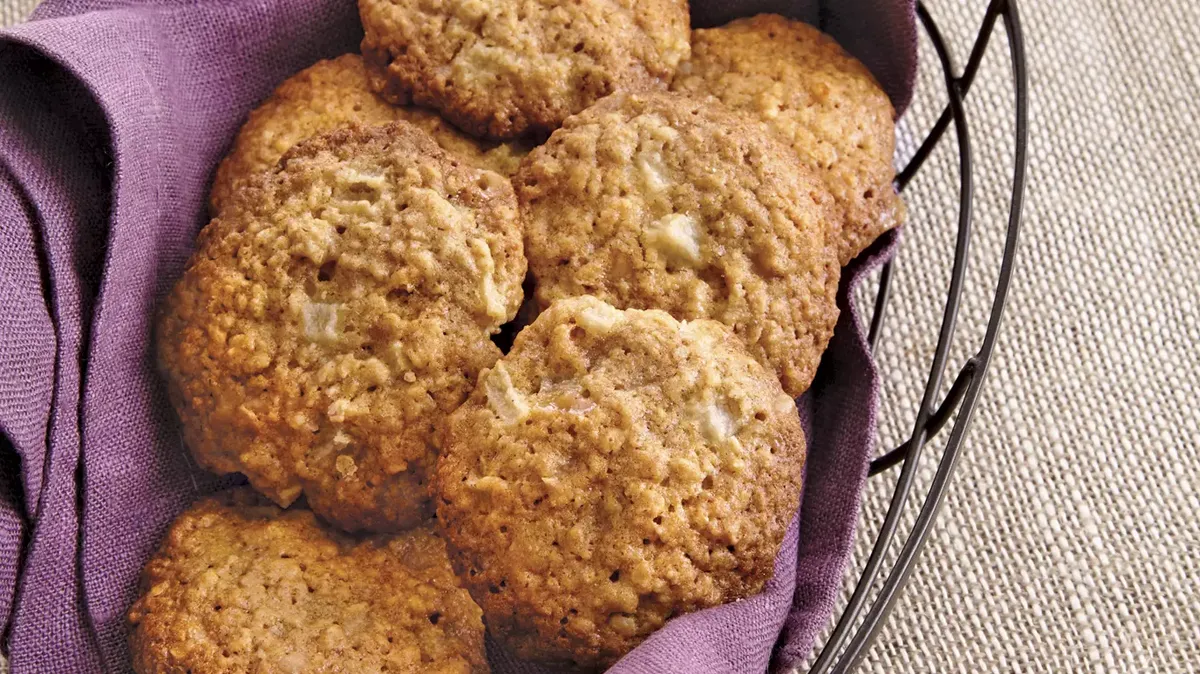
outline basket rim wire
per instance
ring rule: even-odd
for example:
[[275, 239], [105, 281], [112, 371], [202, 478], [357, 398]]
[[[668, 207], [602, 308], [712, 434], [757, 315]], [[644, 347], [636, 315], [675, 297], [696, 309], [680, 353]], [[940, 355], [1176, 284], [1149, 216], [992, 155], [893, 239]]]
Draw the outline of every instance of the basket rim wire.
[[[943, 72], [949, 103], [906, 167], [898, 175], [894, 184], [901, 192], [916, 175], [953, 122], [959, 150], [959, 207], [955, 253], [941, 328], [920, 407], [909, 440], [871, 461], [869, 475], [876, 475], [902, 463], [889, 506], [867, 562], [846, 607], [809, 672], [813, 674], [842, 673], [854, 669], [865, 656], [909, 576], [944, 499], [993, 354], [1014, 269], [1026, 181], [1028, 125], [1028, 83], [1024, 44], [1017, 0], [991, 0], [963, 72], [956, 77], [952, 54], [930, 12], [922, 2], [917, 3], [917, 16], [937, 54]], [[977, 352], [966, 361], [941, 404], [933, 408], [954, 336], [967, 264], [972, 222], [973, 176], [967, 117], [964, 102], [999, 21], [1007, 34], [1012, 72], [1015, 119], [1012, 184], [1005, 244], [985, 335]], [[909, 500], [922, 448], [957, 412], [957, 416], [915, 523], [904, 540], [894, 565], [878, 584], [884, 557], [896, 538], [900, 516]], [[889, 261], [882, 269], [868, 335], [868, 343], [874, 353], [882, 331], [895, 261]], [[878, 585], [878, 591], [868, 609], [867, 598]]]

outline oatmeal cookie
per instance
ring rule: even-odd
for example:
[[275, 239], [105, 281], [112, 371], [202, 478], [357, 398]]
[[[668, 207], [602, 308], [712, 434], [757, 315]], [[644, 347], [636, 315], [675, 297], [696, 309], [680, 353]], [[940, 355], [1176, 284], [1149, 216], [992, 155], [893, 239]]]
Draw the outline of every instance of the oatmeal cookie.
[[686, 0], [578, 0], [568, 3], [545, 0], [455, 0], [433, 3], [416, 0], [358, 0], [365, 33], [362, 48], [373, 88], [395, 103], [415, 103], [435, 108], [458, 126], [477, 137], [512, 138], [527, 134], [544, 135], [557, 128], [563, 119], [617, 89], [665, 88], [680, 61], [689, 54], [689, 16]]
[[837, 320], [836, 294], [840, 271], [837, 256], [837, 208], [818, 180], [763, 123], [717, 104], [668, 93], [618, 93], [573, 117], [541, 147], [527, 156], [514, 179], [526, 228], [526, 250], [542, 307], [563, 296], [594, 295], [621, 308], [662, 309], [678, 319], [712, 318], [732, 328], [760, 361], [775, 370], [787, 392], [796, 397], [808, 387]]
[[483, 610], [490, 632], [521, 657], [591, 668], [611, 664], [674, 616], [760, 593], [771, 574], [780, 543], [798, 505], [806, 444], [794, 403], [775, 379], [722, 324], [706, 320], [679, 322], [662, 311], [618, 310], [592, 296], [557, 301], [516, 338], [512, 351], [485, 373], [468, 401], [450, 417], [434, 481], [438, 514], [456, 569]]
[[693, 31], [691, 60], [681, 65], [672, 89], [694, 95], [711, 94], [730, 107], [758, 116], [784, 135], [806, 165], [820, 177], [845, 214], [839, 256], [843, 265], [871, 244], [882, 233], [904, 222], [906, 208], [893, 187], [894, 113], [890, 100], [864, 65], [844, 51], [832, 38], [804, 23], [766, 14], [734, 21], [723, 27]]
[[359, 540], [338, 533], [317, 522], [310, 510], [282, 510], [247, 489], [236, 489], [199, 502], [175, 521], [162, 545], [144, 571], [139, 598], [130, 611], [133, 668], [138, 674], [251, 672], [261, 674], [368, 672], [468, 674], [487, 671], [481, 611], [453, 574], [442, 539], [424, 527], [392, 537], [381, 536]]
[[211, 212], [216, 215], [238, 185], [252, 175], [272, 169], [286, 151], [302, 140], [354, 123], [366, 126], [384, 124], [398, 120], [407, 121], [427, 131], [442, 148], [475, 166], [511, 175], [528, 148], [518, 143], [485, 143], [465, 135], [431, 111], [413, 107], [396, 107], [385, 102], [370, 90], [361, 55], [348, 54], [331, 60], [323, 60], [291, 77], [280, 85], [270, 97], [251, 113], [235, 140], [231, 151], [218, 167], [210, 196]]
[[288, 153], [272, 173], [262, 174], [238, 190], [220, 215], [202, 230], [188, 268], [166, 301], [160, 318], [157, 341], [159, 360], [189, 448], [201, 464], [220, 473], [240, 471], [263, 493], [284, 507], [304, 493], [317, 513], [345, 529], [387, 531], [414, 525], [429, 513], [425, 475], [435, 454], [433, 430], [471, 391], [478, 373], [501, 355], [487, 337], [517, 312], [525, 269], [515, 199], [509, 181], [496, 173], [471, 168], [445, 154], [423, 131], [400, 121], [385, 127], [341, 129], [302, 143]]

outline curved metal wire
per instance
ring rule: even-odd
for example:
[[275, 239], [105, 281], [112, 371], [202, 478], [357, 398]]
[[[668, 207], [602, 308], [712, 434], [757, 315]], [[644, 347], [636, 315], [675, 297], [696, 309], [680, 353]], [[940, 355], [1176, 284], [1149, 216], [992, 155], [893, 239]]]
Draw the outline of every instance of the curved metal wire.
[[[944, 426], [958, 408], [978, 370], [978, 362], [974, 357], [966, 362], [940, 406], [930, 417], [926, 429], [927, 439], [935, 436]], [[910, 454], [913, 444], [911, 439], [872, 461], [869, 470], [871, 476], [881, 473], [898, 464]]]
[[[960, 204], [955, 255], [942, 325], [923, 399], [910, 440], [872, 462], [872, 475], [903, 463], [889, 508], [868, 561], [846, 608], [810, 672], [814, 674], [849, 671], [861, 661], [904, 584], [933, 524], [958, 458], [993, 353], [1014, 268], [1026, 179], [1027, 114], [1028, 98], [1024, 43], [1016, 0], [992, 0], [962, 76], [955, 77], [951, 54], [934, 20], [923, 4], [917, 3], [918, 18], [934, 46], [943, 70], [950, 102], [906, 168], [897, 177], [897, 187], [902, 190], [916, 174], [953, 121], [959, 146]], [[1013, 73], [1016, 116], [1012, 191], [1005, 246], [987, 329], [980, 350], [963, 366], [945, 399], [934, 412], [933, 401], [940, 384], [953, 336], [966, 268], [971, 229], [972, 167], [968, 129], [963, 100], [973, 82], [997, 21], [1001, 19], [1008, 36]], [[883, 559], [896, 535], [900, 516], [907, 503], [923, 445], [947, 423], [957, 410], [957, 418], [916, 521], [868, 609], [866, 604], [880, 574]], [[893, 269], [891, 263], [883, 269], [869, 335], [872, 350], [880, 338]], [[862, 622], [853, 630], [864, 610]]]

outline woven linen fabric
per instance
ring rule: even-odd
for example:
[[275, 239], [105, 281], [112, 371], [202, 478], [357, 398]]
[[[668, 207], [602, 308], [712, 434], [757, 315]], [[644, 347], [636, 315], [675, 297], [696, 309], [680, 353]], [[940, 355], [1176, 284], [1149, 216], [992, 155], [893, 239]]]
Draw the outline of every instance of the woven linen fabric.
[[33, 10], [38, 3], [38, 0], [4, 0], [0, 2], [0, 27], [14, 24], [25, 19], [28, 14]]
[[[1195, 672], [1200, 666], [1200, 271], [1195, 257], [1200, 249], [1200, 69], [1200, 4], [1187, 0], [1018, 0], [1025, 32], [1030, 88], [1029, 185], [1016, 272], [992, 367], [942, 512], [905, 588], [858, 671], [866, 673]], [[948, 136], [904, 194], [911, 212], [892, 280], [892, 299], [877, 358], [883, 378], [878, 446], [896, 446], [910, 435], [936, 340], [953, 254], [958, 168], [957, 144]], [[975, 225], [967, 284], [949, 371], [951, 378], [981, 343], [1003, 246], [1012, 166], [1013, 102], [1008, 43], [999, 30], [967, 99], [975, 172]], [[915, 100], [899, 127], [901, 161], [909, 157], [947, 101], [935, 52], [923, 35]], [[989, 3], [984, 0], [924, 0], [962, 67]], [[886, 511], [898, 469], [870, 479], [841, 611]], [[927, 446], [914, 491], [927, 489], [944, 441]], [[917, 499], [902, 518], [901, 533], [908, 530], [921, 503]]]
[[[203, 218], [204, 198], [213, 168], [248, 109], [283, 78], [318, 59], [354, 49], [361, 35], [354, 4], [338, 0], [224, 0], [193, 5], [169, 1], [53, 0], [37, 7], [32, 21], [0, 32], [0, 209], [4, 302], [0, 304], [0, 428], [4, 436], [0, 513], [0, 614], [13, 673], [123, 671], [128, 669], [126, 610], [135, 596], [138, 573], [173, 517], [198, 496], [231, 483], [194, 469], [182, 447], [149, 353], [155, 304], [179, 273]], [[682, 668], [699, 673], [783, 670], [805, 656], [830, 614], [851, 545], [875, 422], [878, 376], [850, 300], [858, 281], [894, 251], [895, 236], [888, 236], [847, 270], [838, 300], [844, 312], [812, 389], [799, 401], [810, 444], [802, 506], [777, 559], [775, 577], [761, 596], [677, 618], [614, 667], [613, 672], [650, 672]], [[910, 0], [864, 0], [823, 5], [787, 4], [792, 13], [818, 20], [876, 68], [901, 109], [909, 96], [915, 63], [913, 5]], [[496, 671], [530, 671], [494, 652]]]

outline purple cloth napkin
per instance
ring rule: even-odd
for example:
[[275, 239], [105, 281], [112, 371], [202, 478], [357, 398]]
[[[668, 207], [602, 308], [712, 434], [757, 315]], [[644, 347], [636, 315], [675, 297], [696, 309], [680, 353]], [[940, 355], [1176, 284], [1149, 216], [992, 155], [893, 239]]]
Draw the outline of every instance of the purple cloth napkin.
[[[285, 77], [319, 59], [355, 50], [361, 34], [354, 3], [347, 0], [216, 0], [194, 4], [173, 0], [47, 0], [29, 23], [0, 32], [0, 633], [14, 673], [128, 671], [126, 610], [133, 600], [139, 571], [174, 516], [196, 498], [232, 482], [197, 470], [184, 449], [150, 356], [152, 316], [157, 302], [179, 273], [200, 226], [212, 171], [248, 110]], [[895, 247], [891, 236], [847, 269], [839, 299], [844, 312], [812, 390], [799, 403], [809, 431], [810, 453], [802, 507], [777, 560], [775, 577], [761, 596], [675, 619], [612, 669], [618, 672], [750, 672], [783, 667], [806, 655], [830, 614], [850, 547], [875, 424], [877, 378], [848, 289]], [[901, 111], [911, 96], [916, 55], [912, 0], [835, 0], [785, 3], [778, 0], [693, 1], [697, 26], [763, 11], [780, 11], [821, 25], [870, 66]], [[535, 671], [492, 648], [496, 671]]]

